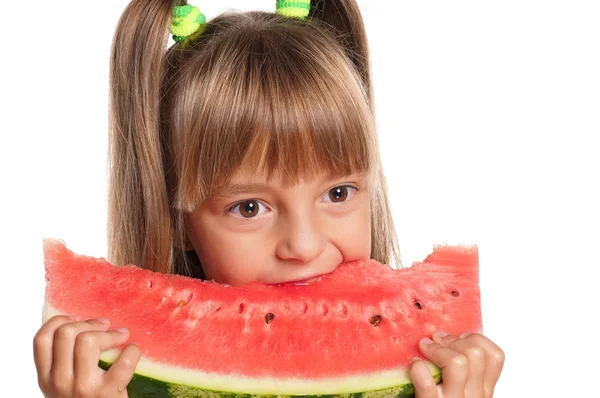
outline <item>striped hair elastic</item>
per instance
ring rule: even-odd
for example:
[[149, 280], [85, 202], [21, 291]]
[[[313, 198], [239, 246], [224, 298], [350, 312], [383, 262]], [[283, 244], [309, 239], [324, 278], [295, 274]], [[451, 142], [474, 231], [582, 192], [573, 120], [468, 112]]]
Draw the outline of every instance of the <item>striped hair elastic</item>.
[[[206, 23], [206, 18], [199, 8], [192, 5], [188, 4], [174, 7], [172, 14], [172, 20], [170, 30], [174, 41], [179, 43], [189, 36], [199, 31]], [[311, 5], [309, 0], [276, 0], [276, 13], [283, 16], [293, 18], [304, 20], [309, 14]]]

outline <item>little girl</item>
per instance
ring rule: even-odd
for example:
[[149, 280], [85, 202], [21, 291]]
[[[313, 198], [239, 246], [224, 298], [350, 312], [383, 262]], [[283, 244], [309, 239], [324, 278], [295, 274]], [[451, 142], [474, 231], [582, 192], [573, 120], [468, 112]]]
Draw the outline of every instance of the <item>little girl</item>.
[[[379, 262], [399, 264], [399, 256], [376, 137], [367, 37], [356, 0], [279, 0], [275, 12], [224, 13], [208, 22], [197, 8], [177, 0], [132, 0], [119, 21], [112, 48], [110, 76], [110, 112], [109, 260], [117, 265], [135, 264], [164, 273], [175, 273], [236, 285], [258, 280], [265, 283], [298, 282], [311, 283], [343, 262], [371, 257]], [[104, 318], [80, 322], [58, 315], [44, 324], [34, 338], [34, 353], [40, 387], [46, 397], [127, 397], [126, 387], [142, 354], [136, 344], [128, 344], [108, 372], [98, 368], [99, 352], [127, 342], [129, 335], [127, 329], [112, 329]], [[454, 336], [439, 331], [419, 343], [422, 355], [442, 368], [443, 383], [437, 387], [424, 361], [414, 360], [410, 372], [418, 398], [491, 398], [503, 365], [503, 350], [481, 334]], [[176, 43], [167, 50], [169, 26]]]

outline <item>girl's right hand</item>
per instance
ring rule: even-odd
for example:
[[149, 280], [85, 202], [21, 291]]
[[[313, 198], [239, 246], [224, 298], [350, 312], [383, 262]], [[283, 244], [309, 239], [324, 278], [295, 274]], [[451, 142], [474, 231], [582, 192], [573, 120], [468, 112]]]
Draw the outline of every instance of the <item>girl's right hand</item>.
[[107, 372], [98, 366], [101, 352], [125, 343], [129, 337], [128, 330], [109, 330], [109, 321], [101, 319], [90, 319], [86, 321], [75, 321], [66, 316], [59, 315], [51, 318], [40, 328], [33, 339], [34, 357], [38, 375], [38, 383], [45, 397], [49, 398], [90, 397], [109, 397], [122, 398], [127, 397], [126, 387], [132, 378], [136, 366], [141, 356], [141, 350], [134, 344], [127, 345]]

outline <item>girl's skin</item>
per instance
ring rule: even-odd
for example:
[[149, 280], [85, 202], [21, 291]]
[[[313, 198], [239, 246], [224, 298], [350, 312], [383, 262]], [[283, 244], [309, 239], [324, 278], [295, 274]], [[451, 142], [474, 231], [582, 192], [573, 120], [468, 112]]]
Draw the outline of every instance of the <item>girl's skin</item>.
[[[276, 283], [306, 280], [312, 284], [321, 275], [331, 272], [342, 262], [370, 257], [370, 218], [367, 181], [363, 174], [338, 177], [319, 176], [287, 186], [276, 176], [268, 181], [258, 175], [247, 173], [234, 176], [232, 183], [224, 187], [195, 211], [186, 215], [188, 242], [197, 252], [208, 278], [233, 285], [254, 281]], [[42, 326], [34, 338], [34, 353], [40, 387], [46, 397], [127, 397], [126, 387], [141, 356], [140, 349], [134, 344], [127, 345], [113, 366], [106, 372], [97, 366], [101, 351], [126, 343], [130, 332], [112, 330], [108, 322], [97, 318], [78, 323], [65, 316], [55, 316]], [[410, 373], [418, 398], [491, 398], [502, 369], [505, 355], [500, 348], [480, 333], [457, 337], [438, 330], [432, 337], [420, 340], [419, 348], [423, 356], [442, 368], [443, 383], [437, 387], [423, 359], [415, 359], [410, 365]], [[242, 166], [240, 170], [253, 170]]]
[[[253, 281], [257, 281], [270, 284], [311, 279], [331, 272], [342, 262], [368, 258], [370, 254], [370, 209], [366, 174], [330, 178], [322, 176], [287, 187], [277, 175], [270, 181], [250, 173], [238, 173], [228, 186], [221, 189], [194, 212], [186, 215], [187, 239], [198, 254], [207, 278], [232, 285], [238, 285]], [[252, 169], [241, 166], [241, 170]]]

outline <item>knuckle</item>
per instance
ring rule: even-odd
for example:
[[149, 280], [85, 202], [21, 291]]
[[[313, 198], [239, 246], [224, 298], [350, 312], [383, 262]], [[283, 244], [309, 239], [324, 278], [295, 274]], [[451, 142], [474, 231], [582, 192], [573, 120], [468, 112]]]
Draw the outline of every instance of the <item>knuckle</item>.
[[472, 344], [478, 345], [482, 345], [481, 342], [481, 341], [486, 338], [480, 333], [472, 333], [465, 337], [465, 340], [469, 341]]
[[471, 346], [473, 347], [469, 347], [466, 351], [466, 355], [470, 362], [471, 361], [480, 361], [484, 360], [485, 356], [485, 352], [481, 347], [477, 346]]
[[78, 334], [76, 338], [76, 346], [81, 347], [93, 347], [96, 343], [96, 341], [93, 334], [89, 332], [83, 332], [79, 334]]
[[34, 347], [42, 347], [48, 345], [50, 342], [47, 333], [46, 333], [41, 329], [34, 335], [33, 340]]
[[77, 331], [75, 327], [71, 324], [64, 324], [59, 327], [55, 332], [55, 340], [67, 340], [74, 339], [77, 334]]
[[505, 358], [505, 352], [499, 347], [497, 347], [492, 353], [492, 355], [491, 355], [494, 361], [499, 364], [504, 364]]
[[468, 366], [468, 359], [466, 355], [462, 354], [458, 354], [454, 356], [453, 356], [451, 360], [451, 366], [457, 369], [463, 370], [467, 370]]

